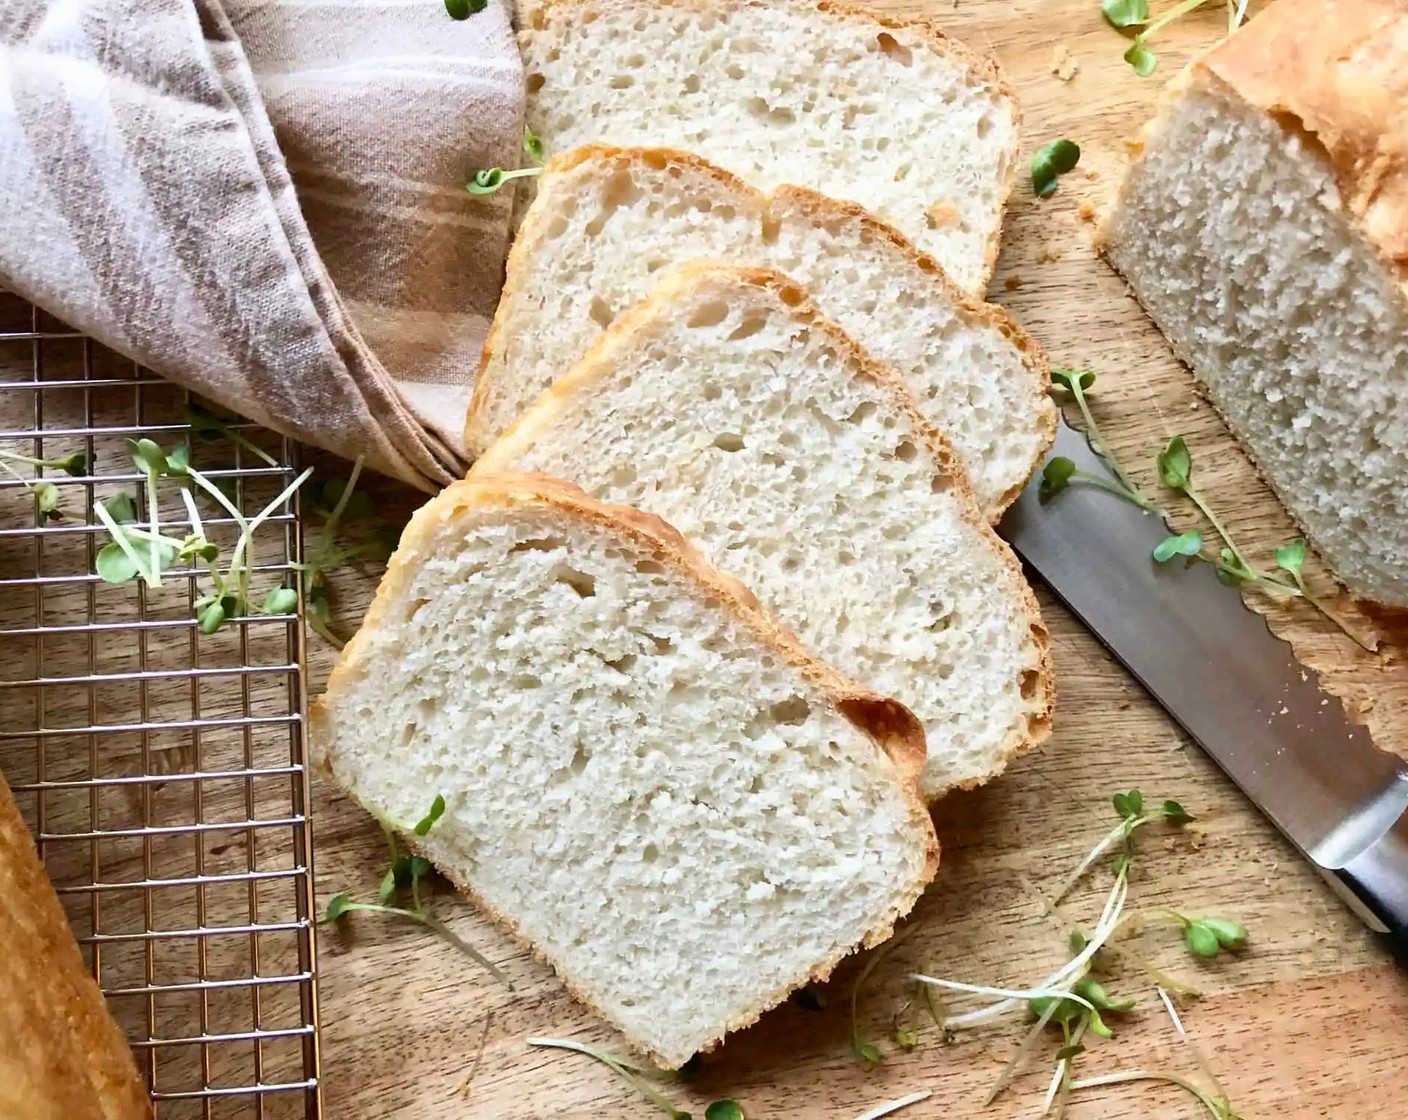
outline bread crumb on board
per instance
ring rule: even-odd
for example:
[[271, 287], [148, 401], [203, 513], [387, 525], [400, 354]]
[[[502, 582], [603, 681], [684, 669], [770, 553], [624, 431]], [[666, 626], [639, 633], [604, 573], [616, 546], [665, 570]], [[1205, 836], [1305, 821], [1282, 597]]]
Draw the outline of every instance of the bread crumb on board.
[[1014, 291], [1020, 288], [1022, 284], [1022, 278], [1018, 274], [1014, 274], [1004, 279], [1004, 289], [1007, 291]]
[[1041, 247], [1037, 255], [1037, 259], [1039, 263], [1053, 263], [1061, 260], [1061, 255], [1057, 248], [1051, 243], [1047, 243]]
[[1143, 139], [1136, 137], [1131, 138], [1126, 138], [1123, 142], [1125, 148], [1128, 155], [1131, 159], [1138, 159], [1143, 153], [1145, 145]]
[[1093, 203], [1087, 200], [1080, 202], [1078, 209], [1078, 216], [1083, 222], [1090, 223], [1095, 223], [1097, 216], [1097, 212]]
[[1057, 44], [1053, 51], [1051, 73], [1063, 82], [1069, 82], [1079, 71], [1079, 64], [1072, 56], [1070, 50], [1063, 44]]

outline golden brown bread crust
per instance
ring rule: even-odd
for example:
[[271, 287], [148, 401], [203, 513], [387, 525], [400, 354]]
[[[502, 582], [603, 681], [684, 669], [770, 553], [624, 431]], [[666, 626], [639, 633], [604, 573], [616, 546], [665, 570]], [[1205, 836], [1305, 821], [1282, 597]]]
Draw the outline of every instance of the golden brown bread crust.
[[[863, 238], [886, 245], [932, 281], [943, 299], [953, 305], [967, 322], [996, 329], [1017, 348], [1030, 381], [1028, 392], [1041, 410], [1040, 443], [1027, 471], [1028, 476], [1044, 458], [1056, 432], [1056, 411], [1048, 392], [1050, 365], [1046, 353], [1004, 309], [963, 293], [933, 257], [918, 250], [905, 236], [856, 203], [837, 200], [807, 188], [787, 185], [779, 188], [770, 195], [756, 189], [737, 176], [695, 154], [673, 149], [586, 145], [549, 158], [543, 175], [564, 174], [588, 162], [609, 161], [625, 166], [642, 163], [658, 171], [677, 166], [713, 180], [759, 212], [761, 221], [769, 222], [778, 214], [794, 213], [817, 225], [857, 225]], [[484, 344], [472, 399], [466, 416], [465, 443], [471, 455], [481, 455], [493, 440], [483, 416], [494, 380], [486, 375], [491, 357], [498, 353], [504, 328], [502, 310], [508, 306], [528, 270], [529, 246], [536, 243], [535, 230], [550, 217], [536, 204], [529, 211], [508, 256], [504, 294]], [[1017, 482], [985, 511], [994, 525], [1019, 494], [1023, 484]]]
[[151, 1120], [152, 1109], [129, 1050], [88, 971], [7, 785], [0, 777], [0, 915], [0, 1117], [17, 1120]]
[[1248, 103], [1317, 143], [1332, 166], [1347, 217], [1397, 274], [1400, 284], [1408, 284], [1408, 5], [1402, 0], [1277, 0], [1238, 31], [1192, 64], [1194, 71], [1214, 75]]
[[[965, 509], [965, 520], [1000, 558], [1019, 597], [1038, 655], [1038, 667], [1021, 681], [1022, 696], [1030, 702], [1026, 734], [1018, 734], [1007, 746], [1004, 759], [991, 773], [965, 782], [958, 788], [977, 787], [1003, 771], [1010, 760], [1028, 752], [1049, 737], [1055, 700], [1055, 684], [1050, 661], [1049, 634], [1042, 621], [1039, 606], [1014, 554], [981, 514], [959, 458], [945, 436], [922, 411], [902, 378], [889, 366], [872, 358], [841, 328], [822, 316], [799, 285], [774, 270], [737, 267], [710, 261], [697, 261], [670, 272], [653, 295], [617, 319], [596, 341], [576, 367], [558, 379], [475, 464], [468, 477], [508, 470], [522, 446], [530, 445], [556, 412], [568, 408], [576, 393], [589, 393], [593, 385], [613, 375], [613, 352], [623, 339], [655, 320], [669, 317], [678, 293], [711, 278], [725, 282], [749, 284], [770, 292], [790, 308], [798, 323], [822, 331], [863, 377], [884, 388], [928, 447], [939, 468], [936, 477], [959, 492]], [[665, 528], [683, 543], [676, 530]]]
[[[895, 922], [908, 913], [938, 869], [939, 847], [932, 821], [917, 789], [925, 758], [924, 732], [917, 718], [899, 702], [862, 688], [807, 653], [787, 630], [760, 608], [755, 597], [742, 584], [709, 565], [677, 530], [656, 516], [632, 508], [601, 504], [574, 485], [540, 474], [475, 472], [468, 479], [456, 482], [418, 510], [406, 528], [359, 631], [348, 644], [329, 678], [325, 696], [344, 688], [354, 688], [363, 656], [361, 636], [375, 629], [411, 574], [407, 556], [442, 523], [474, 511], [536, 506], [556, 510], [625, 537], [655, 560], [694, 581], [810, 682], [819, 688], [846, 718], [875, 742], [893, 763], [909, 807], [911, 822], [926, 836], [925, 866], [920, 876], [900, 893], [892, 910], [865, 938], [863, 945], [870, 948], [891, 936]], [[589, 996], [563, 976], [555, 961], [523, 935], [512, 918], [494, 909], [469, 885], [452, 878], [453, 884], [496, 923], [556, 971], [576, 999], [601, 1013]], [[788, 987], [769, 994], [702, 1049], [711, 1050], [728, 1033], [748, 1025], [802, 984], [825, 979], [846, 954], [837, 954]], [[335, 783], [324, 697], [310, 705], [310, 743], [315, 764]], [[661, 1065], [670, 1063], [629, 1036], [628, 1043]], [[420, 851], [413, 835], [403, 839], [411, 851]]]

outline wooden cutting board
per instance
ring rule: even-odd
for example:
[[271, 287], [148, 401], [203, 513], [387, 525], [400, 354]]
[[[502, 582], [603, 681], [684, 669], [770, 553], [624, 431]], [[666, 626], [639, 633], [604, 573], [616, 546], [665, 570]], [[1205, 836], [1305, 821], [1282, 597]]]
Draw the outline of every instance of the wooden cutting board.
[[[695, 1082], [664, 1089], [698, 1118], [712, 1098], [734, 1097], [752, 1118], [848, 1117], [920, 1088], [934, 1095], [900, 1117], [1038, 1116], [1057, 1044], [1044, 1043], [1027, 1074], [986, 1111], [981, 1102], [1025, 1029], [1020, 1018], [959, 1035], [949, 1044], [917, 1013], [918, 1047], [903, 1054], [889, 1037], [910, 996], [906, 975], [920, 964], [942, 976], [990, 984], [1033, 983], [1065, 958], [1066, 927], [1043, 913], [1042, 899], [1114, 820], [1108, 798], [1126, 787], [1182, 802], [1199, 820], [1181, 833], [1152, 830], [1142, 837], [1129, 905], [1236, 917], [1252, 931], [1249, 952], [1208, 966], [1192, 962], [1170, 929], [1144, 935], [1140, 952], [1205, 992], [1184, 1018], [1242, 1117], [1402, 1116], [1408, 1096], [1408, 984], [1324, 885], [1085, 632], [1043, 593], [1060, 690], [1055, 733], [1047, 746], [985, 789], [947, 800], [934, 811], [944, 851], [939, 878], [915, 911], [922, 929], [874, 971], [858, 1004], [861, 1028], [886, 1054], [882, 1065], [868, 1069], [851, 1053], [848, 999], [860, 961], [846, 962], [825, 990], [825, 1010], [785, 1006], [707, 1057]], [[1201, 485], [1244, 545], [1260, 557], [1294, 534], [1290, 523], [1115, 276], [1091, 251], [1091, 212], [1101, 207], [1127, 159], [1126, 141], [1150, 113], [1162, 79], [1225, 31], [1226, 11], [1215, 4], [1178, 22], [1155, 42], [1162, 62], [1157, 77], [1141, 81], [1121, 59], [1125, 41], [1102, 21], [1098, 0], [937, 0], [891, 7], [932, 17], [972, 45], [994, 50], [1019, 91], [1025, 115], [1022, 167], [991, 297], [1011, 309], [1061, 364], [1098, 372], [1095, 407], [1110, 441], [1143, 482], [1155, 487], [1152, 456], [1171, 434], [1187, 436]], [[362, 916], [321, 936], [321, 991], [327, 1115], [335, 1120], [653, 1116], [654, 1110], [604, 1068], [575, 1055], [529, 1049], [530, 1035], [569, 1037], [624, 1052], [613, 1032], [567, 996], [549, 970], [465, 905], [444, 897], [438, 905], [458, 932], [500, 964], [515, 984], [510, 992], [422, 930]], [[1307, 609], [1276, 610], [1273, 624], [1368, 717], [1381, 746], [1408, 752], [1408, 670], [1397, 647], [1371, 655]], [[340, 796], [323, 786], [316, 796], [316, 851], [321, 900], [342, 889], [370, 899], [384, 868], [384, 847], [376, 826]], [[1143, 979], [1135, 974], [1111, 985], [1140, 995], [1140, 1010], [1081, 1057], [1085, 1075], [1145, 1067], [1201, 1076]], [[1134, 1085], [1082, 1093], [1071, 1117], [1202, 1115], [1191, 1098], [1163, 1086]], [[1082, 145], [1081, 167], [1047, 200], [1034, 199], [1024, 169], [1033, 150], [1062, 136]], [[342, 573], [342, 614], [356, 618], [373, 589], [375, 572]], [[1070, 902], [1072, 912], [1089, 925], [1110, 881], [1102, 868]], [[313, 680], [324, 679], [331, 655], [316, 648]], [[1374, 625], [1343, 605], [1354, 627], [1370, 636]], [[386, 489], [382, 511], [408, 500]]]

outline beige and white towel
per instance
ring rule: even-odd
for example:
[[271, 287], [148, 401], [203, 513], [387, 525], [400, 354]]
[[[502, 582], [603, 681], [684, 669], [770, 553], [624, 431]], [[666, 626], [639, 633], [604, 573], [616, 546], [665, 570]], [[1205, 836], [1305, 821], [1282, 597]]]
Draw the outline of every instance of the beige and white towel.
[[438, 0], [0, 0], [0, 283], [122, 353], [259, 422], [430, 490], [462, 474], [460, 430], [480, 346], [497, 298], [509, 233], [509, 194], [476, 198], [462, 188], [476, 167], [519, 165], [524, 85], [505, 0], [463, 21], [451, 20]]

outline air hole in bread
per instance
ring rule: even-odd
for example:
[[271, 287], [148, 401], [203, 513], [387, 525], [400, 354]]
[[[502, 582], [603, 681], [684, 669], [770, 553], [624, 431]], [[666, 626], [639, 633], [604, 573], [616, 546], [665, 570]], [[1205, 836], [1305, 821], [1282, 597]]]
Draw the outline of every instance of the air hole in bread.
[[771, 719], [779, 723], [798, 726], [806, 722], [811, 713], [811, 706], [804, 697], [794, 696], [770, 705], [768, 712]]
[[546, 80], [543, 74], [534, 73], [527, 76], [526, 81], [526, 88], [529, 93], [536, 93], [542, 89]]
[[931, 601], [929, 607], [935, 616], [934, 620], [927, 628], [930, 632], [939, 633], [947, 631], [952, 627], [954, 619], [947, 605], [941, 601]]
[[653, 843], [648, 843], [642, 851], [641, 858], [644, 863], [653, 863], [657, 861], [659, 857], [659, 848]]
[[761, 332], [768, 323], [770, 317], [764, 310], [758, 310], [745, 313], [738, 325], [727, 335], [727, 341], [734, 342], [744, 340]]
[[786, 460], [780, 455], [773, 452], [765, 452], [760, 457], [762, 463], [770, 466], [781, 467], [786, 465]]
[[722, 394], [722, 389], [716, 384], [711, 382], [703, 384], [702, 391], [702, 396], [705, 401], [715, 401], [721, 398]]
[[592, 320], [600, 327], [604, 329], [610, 326], [615, 317], [611, 309], [598, 294], [591, 299], [589, 314]]
[[605, 664], [622, 674], [626, 674], [635, 664], [637, 660], [636, 655], [628, 653], [614, 659], [605, 659]]
[[522, 691], [533, 691], [542, 688], [542, 681], [539, 677], [528, 674], [521, 674], [511, 679], [508, 686], [512, 689]]
[[732, 453], [744, 449], [745, 441], [740, 435], [733, 433], [723, 433], [715, 437], [712, 446], [721, 450]]
[[634, 566], [636, 572], [640, 574], [663, 574], [665, 570], [664, 565], [656, 561], [650, 560], [638, 560]]
[[983, 116], [978, 121], [976, 128], [976, 133], [979, 139], [983, 139], [990, 135], [994, 126], [991, 117]]
[[649, 635], [652, 645], [656, 652], [662, 654], [672, 652], [675, 648], [675, 644], [673, 640], [665, 635], [659, 635], [654, 634]]
[[654, 274], [667, 266], [669, 262], [659, 258], [653, 258], [646, 262], [646, 271], [650, 274]]
[[1041, 674], [1034, 670], [1026, 670], [1021, 675], [1020, 693], [1024, 699], [1031, 700], [1036, 696], [1041, 684]]
[[877, 406], [874, 401], [862, 401], [846, 418], [846, 422], [852, 424], [859, 424], [876, 412]]
[[701, 304], [693, 309], [685, 324], [690, 328], [699, 329], [715, 326], [723, 322], [729, 312], [728, 304], [722, 300], [713, 300]]
[[566, 543], [563, 539], [555, 537], [539, 538], [525, 539], [514, 544], [510, 550], [513, 554], [531, 551], [553, 552], [566, 548]]
[[882, 32], [876, 36], [875, 44], [879, 51], [887, 57], [892, 59], [904, 66], [911, 66], [913, 57], [910, 48], [902, 44], [887, 32]]
[[593, 576], [564, 564], [558, 564], [551, 570], [553, 579], [570, 587], [582, 598], [589, 598], [596, 596], [596, 580]]
[[590, 752], [585, 749], [581, 744], [577, 744], [571, 761], [569, 767], [573, 774], [579, 775], [586, 769], [591, 757]]
[[918, 448], [912, 441], [904, 440], [896, 448], [894, 452], [894, 457], [904, 462], [909, 462], [914, 460], [918, 453]]
[[941, 493], [945, 493], [951, 490], [953, 484], [951, 476], [945, 475], [935, 475], [931, 482], [931, 492], [936, 494]]
[[798, 308], [807, 301], [807, 295], [801, 288], [791, 285], [786, 285], [778, 290], [778, 296], [787, 307]]
[[608, 84], [609, 88], [614, 89], [628, 89], [635, 85], [635, 80], [633, 76], [629, 75], [617, 75], [610, 80]]
[[405, 616], [407, 621], [414, 619], [419, 612], [431, 601], [425, 598], [416, 598], [410, 605], [406, 612]]
[[725, 68], [725, 73], [727, 77], [733, 80], [741, 80], [745, 74], [744, 68], [736, 63], [729, 63]]

